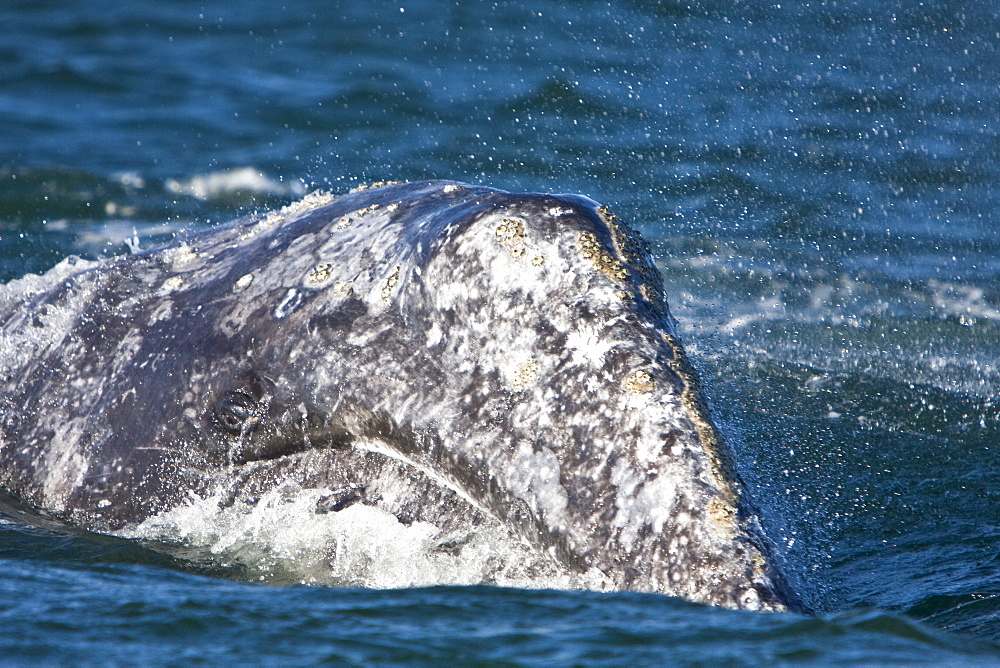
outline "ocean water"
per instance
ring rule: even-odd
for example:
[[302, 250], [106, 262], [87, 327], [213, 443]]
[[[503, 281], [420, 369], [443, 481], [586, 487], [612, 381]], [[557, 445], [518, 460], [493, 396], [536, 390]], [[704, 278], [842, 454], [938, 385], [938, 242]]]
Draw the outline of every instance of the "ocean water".
[[1000, 664], [1000, 205], [1000, 10], [992, 3], [953, 0], [605, 2], [279, 2], [6, 0], [0, 18], [0, 282], [45, 271], [70, 254], [90, 259], [125, 253], [253, 211], [285, 204], [318, 187], [339, 191], [370, 181], [449, 178], [512, 190], [583, 193], [609, 206], [651, 240], [684, 341], [791, 580], [816, 616], [752, 614], [715, 609], [659, 596], [485, 586], [380, 589], [299, 584], [294, 573], [225, 562], [133, 541], [93, 536], [27, 517], [5, 501], [0, 510], [0, 664], [375, 663], [592, 664], [847, 664]]

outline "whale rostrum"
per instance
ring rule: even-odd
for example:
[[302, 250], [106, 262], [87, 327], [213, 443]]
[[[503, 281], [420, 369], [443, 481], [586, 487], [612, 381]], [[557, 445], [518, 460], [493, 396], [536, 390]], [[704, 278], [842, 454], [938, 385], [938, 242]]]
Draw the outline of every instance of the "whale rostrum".
[[782, 576], [700, 394], [698, 383], [677, 336], [648, 246], [637, 232], [586, 197], [514, 193], [446, 181], [379, 184], [337, 196], [317, 192], [279, 211], [246, 217], [153, 250], [97, 262], [65, 261], [44, 276], [27, 276], [0, 289], [0, 486], [21, 501], [93, 532], [116, 532], [213, 494], [225, 504], [249, 504], [283, 483], [325, 491], [316, 513], [339, 513], [357, 504], [380, 508], [404, 523], [427, 522], [449, 535], [501, 529], [567, 573], [596, 573], [613, 588], [657, 592], [734, 608], [777, 610], [801, 608]]

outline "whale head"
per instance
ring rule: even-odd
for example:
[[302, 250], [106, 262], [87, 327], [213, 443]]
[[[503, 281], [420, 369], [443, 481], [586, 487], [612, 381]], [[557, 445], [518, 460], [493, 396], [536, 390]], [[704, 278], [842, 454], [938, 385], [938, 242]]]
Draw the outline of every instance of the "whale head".
[[3, 484], [23, 498], [96, 530], [118, 530], [213, 493], [230, 504], [251, 503], [282, 483], [326, 491], [316, 512], [337, 513], [356, 505], [376, 507], [405, 523], [427, 522], [448, 535], [501, 529], [562, 570], [594, 574], [610, 588], [658, 592], [725, 607], [780, 610], [800, 605], [785, 584], [703, 400], [671, 319], [658, 272], [642, 236], [594, 202], [581, 196], [520, 194], [435, 180], [365, 188], [340, 196], [314, 195], [281, 211], [249, 217], [160, 249], [87, 268], [38, 297], [6, 326], [43, 331], [61, 317], [62, 337], [20, 367], [9, 361], [5, 379], [18, 378], [16, 401], [30, 406], [6, 421], [3, 457], [11, 470]]

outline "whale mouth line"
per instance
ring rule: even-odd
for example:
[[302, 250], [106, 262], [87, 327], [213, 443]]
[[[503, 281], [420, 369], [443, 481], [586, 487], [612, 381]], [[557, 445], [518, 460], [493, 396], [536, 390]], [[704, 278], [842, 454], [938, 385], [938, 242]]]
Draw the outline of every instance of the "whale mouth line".
[[359, 439], [352, 446], [362, 451], [378, 454], [399, 462], [406, 466], [419, 472], [438, 485], [453, 492], [458, 496], [481, 512], [488, 514], [493, 514], [464, 489], [446, 476], [430, 467], [422, 465], [399, 451], [384, 445], [379, 441], [367, 439]]
[[[231, 459], [223, 474], [217, 478], [219, 486], [231, 484], [234, 479], [242, 481], [243, 491], [229, 495], [229, 503], [241, 498], [248, 500], [255, 499], [258, 495], [249, 492], [249, 481], [269, 472], [286, 470], [288, 474], [279, 477], [291, 479], [300, 471], [310, 471], [315, 474], [313, 480], [303, 488], [329, 488], [336, 493], [343, 485], [330, 485], [323, 475], [325, 468], [370, 468], [372, 455], [382, 462], [376, 465], [381, 468], [387, 460], [411, 472], [413, 480], [421, 480], [424, 486], [412, 491], [438, 489], [444, 498], [451, 497], [499, 525], [504, 522], [488, 499], [477, 498], [453, 473], [453, 469], [461, 465], [449, 458], [432, 462], [421, 461], [414, 439], [405, 436], [394, 423], [388, 423], [385, 415], [369, 414], [343, 439], [320, 438], [315, 442], [303, 441], [299, 446], [272, 453], [268, 456], [246, 459]], [[356, 500], [369, 505], [382, 505], [378, 492], [367, 495], [363, 494]]]

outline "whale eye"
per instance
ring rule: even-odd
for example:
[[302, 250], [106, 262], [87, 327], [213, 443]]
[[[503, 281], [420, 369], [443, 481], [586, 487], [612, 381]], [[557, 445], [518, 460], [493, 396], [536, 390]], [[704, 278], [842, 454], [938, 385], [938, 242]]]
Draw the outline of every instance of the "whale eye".
[[251, 421], [259, 411], [259, 403], [248, 394], [242, 391], [229, 391], [217, 399], [214, 409], [216, 418], [225, 430], [234, 434], [239, 434]]

